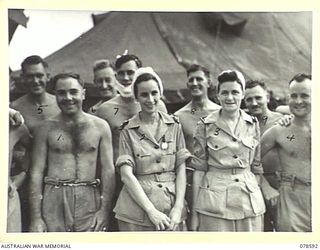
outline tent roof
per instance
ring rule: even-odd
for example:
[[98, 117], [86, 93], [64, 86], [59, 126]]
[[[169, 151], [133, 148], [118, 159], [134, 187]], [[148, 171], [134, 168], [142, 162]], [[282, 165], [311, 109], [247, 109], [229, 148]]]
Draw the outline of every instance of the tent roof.
[[201, 64], [209, 68], [214, 79], [222, 70], [235, 68], [244, 73], [246, 79], [257, 79], [265, 81], [277, 97], [284, 97], [287, 90], [287, 82], [297, 73], [302, 72], [311, 73], [312, 12], [264, 13], [216, 13], [130, 12], [110, 12], [105, 14], [93, 16], [95, 26], [75, 40], [46, 58], [53, 74], [69, 71], [78, 72], [86, 82], [92, 82], [93, 77], [92, 68], [93, 62], [98, 59], [107, 58], [113, 61], [118, 54], [122, 54], [125, 49], [141, 58], [144, 65], [153, 67], [162, 79], [166, 90], [177, 90], [185, 88], [186, 77], [184, 68], [191, 63]]

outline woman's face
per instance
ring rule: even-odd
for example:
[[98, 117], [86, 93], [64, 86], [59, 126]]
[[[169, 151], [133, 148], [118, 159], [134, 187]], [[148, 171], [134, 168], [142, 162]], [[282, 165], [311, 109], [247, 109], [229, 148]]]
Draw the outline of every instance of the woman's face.
[[142, 112], [149, 113], [153, 113], [157, 111], [157, 107], [160, 99], [160, 91], [157, 83], [155, 80], [151, 79], [151, 80], [141, 82], [136, 85], [137, 89], [137, 100], [140, 104]]
[[220, 85], [220, 88], [218, 94], [218, 100], [219, 100], [223, 110], [227, 112], [234, 112], [239, 110], [241, 104], [241, 100], [244, 98], [244, 94], [242, 90], [241, 86], [238, 82], [234, 81], [228, 81], [230, 82], [225, 82]]

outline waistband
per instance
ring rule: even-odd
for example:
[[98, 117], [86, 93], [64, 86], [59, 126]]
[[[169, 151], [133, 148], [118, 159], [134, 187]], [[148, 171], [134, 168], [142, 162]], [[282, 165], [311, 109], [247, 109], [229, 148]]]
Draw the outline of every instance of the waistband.
[[293, 175], [285, 173], [281, 173], [280, 175], [281, 179], [281, 181], [286, 182], [292, 183], [291, 184], [292, 186], [296, 184], [307, 186], [311, 186], [311, 180], [306, 179], [301, 177], [297, 177], [296, 175]]
[[54, 178], [48, 177], [46, 176], [44, 179], [44, 183], [50, 185], [52, 185], [58, 188], [58, 187], [65, 186], [75, 186], [73, 187], [82, 186], [91, 186], [95, 187], [100, 185], [100, 179], [96, 179], [88, 181], [70, 180], [62, 180]]
[[233, 175], [238, 174], [242, 174], [248, 172], [250, 172], [251, 171], [247, 168], [217, 168], [212, 166], [208, 166], [208, 170], [209, 172], [213, 172], [221, 174]]
[[173, 172], [161, 172], [163, 173], [158, 173], [142, 175], [136, 175], [136, 177], [137, 179], [142, 181], [144, 180], [148, 180], [152, 181], [161, 182], [175, 181], [176, 177], [176, 174]]

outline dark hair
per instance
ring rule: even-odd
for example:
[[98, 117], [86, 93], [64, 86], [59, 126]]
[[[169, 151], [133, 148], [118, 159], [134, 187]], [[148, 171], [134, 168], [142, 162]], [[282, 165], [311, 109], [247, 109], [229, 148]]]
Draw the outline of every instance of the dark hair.
[[112, 62], [111, 62], [107, 59], [102, 59], [100, 60], [95, 61], [93, 67], [93, 71], [94, 73], [99, 70], [111, 67], [114, 71], [115, 68]]
[[218, 82], [217, 89], [218, 93], [220, 89], [220, 85], [225, 82], [234, 81], [235, 81], [240, 84], [242, 90], [244, 91], [243, 87], [243, 83], [241, 81], [238, 77], [237, 73], [235, 71], [231, 71], [231, 70], [229, 71], [223, 71], [217, 78]]
[[205, 76], [209, 79], [210, 79], [210, 71], [205, 67], [197, 64], [193, 64], [189, 66], [187, 70], [187, 76], [188, 76], [193, 72], [200, 71], [204, 72]]
[[291, 82], [295, 81], [297, 82], [301, 82], [305, 80], [306, 79], [307, 79], [311, 80], [311, 76], [310, 74], [300, 73], [298, 74], [296, 74], [289, 82], [289, 87], [291, 83]]
[[24, 59], [22, 63], [21, 64], [21, 69], [24, 74], [25, 70], [24, 72], [26, 65], [33, 65], [41, 63], [43, 66], [43, 67], [47, 69], [48, 67], [48, 66], [47, 62], [43, 60], [40, 56], [36, 55], [31, 55], [33, 56], [30, 56]]
[[84, 83], [80, 77], [80, 75], [79, 74], [68, 72], [70, 73], [61, 73], [54, 76], [52, 81], [53, 85], [54, 90], [55, 89], [57, 81], [60, 79], [64, 79], [71, 78], [76, 79], [83, 89], [84, 87]]
[[138, 90], [138, 84], [144, 81], [147, 81], [152, 80], [156, 81], [157, 85], [160, 91], [160, 88], [158, 80], [151, 74], [147, 73], [140, 75], [136, 80], [134, 83], [133, 89], [135, 98], [137, 98]]
[[267, 88], [264, 82], [263, 81], [255, 80], [248, 80], [246, 83], [246, 89], [250, 89], [255, 87], [258, 86], [262, 87], [263, 89], [267, 91]]
[[140, 59], [137, 56], [133, 55], [125, 54], [127, 55], [123, 55], [116, 59], [115, 66], [116, 69], [118, 69], [122, 66], [121, 65], [129, 61], [135, 61], [136, 64], [138, 68], [141, 68], [142, 67], [142, 63]]

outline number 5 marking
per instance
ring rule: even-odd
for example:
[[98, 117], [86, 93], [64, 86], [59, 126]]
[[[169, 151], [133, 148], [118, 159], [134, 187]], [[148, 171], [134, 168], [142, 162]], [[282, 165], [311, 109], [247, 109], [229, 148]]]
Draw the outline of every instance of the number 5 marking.
[[119, 109], [120, 108], [115, 107], [115, 109], [114, 107], [115, 111], [114, 115], [116, 115], [118, 113]]

